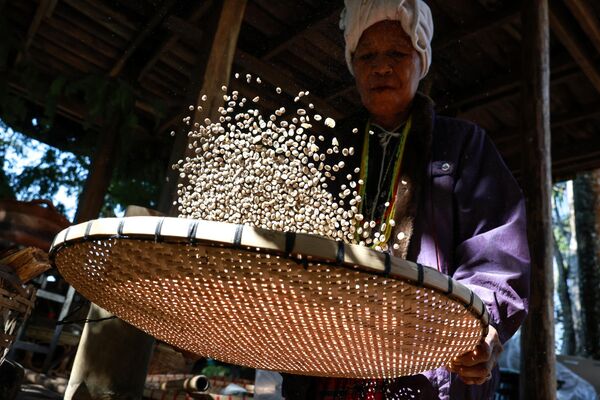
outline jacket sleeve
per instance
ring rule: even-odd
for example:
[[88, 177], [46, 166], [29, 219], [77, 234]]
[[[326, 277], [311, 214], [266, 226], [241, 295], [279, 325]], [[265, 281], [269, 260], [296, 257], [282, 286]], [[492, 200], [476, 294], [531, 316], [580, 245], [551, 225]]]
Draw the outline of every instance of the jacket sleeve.
[[466, 144], [460, 157], [454, 190], [455, 202], [455, 246], [454, 263], [457, 267], [453, 274], [454, 278], [467, 286], [477, 294], [486, 305], [491, 317], [490, 323], [496, 328], [503, 343], [513, 335], [522, 323], [527, 313], [529, 290], [529, 271], [530, 265], [524, 200], [520, 189], [492, 143], [480, 128], [475, 127]]

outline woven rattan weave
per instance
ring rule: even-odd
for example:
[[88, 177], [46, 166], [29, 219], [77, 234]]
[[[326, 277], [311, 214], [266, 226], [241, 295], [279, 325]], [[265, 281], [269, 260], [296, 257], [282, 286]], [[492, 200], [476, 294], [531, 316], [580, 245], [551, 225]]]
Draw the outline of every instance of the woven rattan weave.
[[178, 218], [130, 217], [121, 219], [102, 219], [71, 227], [57, 235], [50, 254], [64, 277], [80, 292], [94, 302], [154, 336], [183, 349], [234, 364], [293, 373], [326, 376], [372, 378], [394, 377], [416, 373], [444, 365], [453, 357], [473, 348], [487, 331], [489, 316], [481, 300], [467, 288], [434, 270], [362, 247], [302, 234], [287, 234], [238, 225]]
[[34, 305], [36, 292], [34, 287], [30, 285], [23, 287], [17, 275], [8, 268], [0, 264], [0, 365], [3, 362], [15, 338], [19, 324], [28, 317]]

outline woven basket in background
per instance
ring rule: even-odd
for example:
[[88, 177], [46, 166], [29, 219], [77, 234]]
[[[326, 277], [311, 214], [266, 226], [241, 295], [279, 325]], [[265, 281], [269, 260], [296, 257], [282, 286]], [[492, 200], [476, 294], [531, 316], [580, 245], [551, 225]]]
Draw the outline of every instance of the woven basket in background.
[[34, 305], [36, 292], [35, 288], [30, 285], [24, 287], [16, 274], [6, 267], [0, 266], [0, 365], [4, 360], [13, 342], [18, 331], [18, 326], [29, 316]]

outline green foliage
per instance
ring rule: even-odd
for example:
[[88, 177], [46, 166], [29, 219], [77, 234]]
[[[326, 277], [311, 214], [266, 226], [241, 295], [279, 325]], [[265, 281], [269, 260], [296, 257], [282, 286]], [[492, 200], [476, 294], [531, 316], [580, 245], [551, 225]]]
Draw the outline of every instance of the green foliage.
[[[107, 129], [118, 129], [119, 138], [117, 164], [109, 190], [105, 212], [112, 210], [114, 205], [138, 204], [144, 206], [155, 206], [159, 191], [159, 183], [164, 173], [164, 167], [156, 155], [157, 143], [148, 143], [148, 137], [135, 134], [141, 130], [137, 116], [135, 91], [129, 83], [101, 75], [71, 76], [61, 75], [55, 76], [50, 80], [42, 75], [26, 57], [22, 57], [18, 65], [14, 65], [22, 41], [17, 39], [5, 13], [0, 12], [0, 119], [17, 131], [31, 129], [30, 122], [32, 118], [38, 119], [38, 132], [49, 132], [54, 125], [59, 102], [75, 102], [81, 104], [86, 111], [83, 127], [92, 134], [77, 137], [79, 142], [86, 142], [79, 149], [93, 149], [100, 136], [98, 132]], [[19, 177], [11, 176], [6, 179], [13, 189], [4, 185], [0, 173], [0, 193], [5, 196], [26, 191], [28, 197], [39, 190], [42, 197], [55, 193], [60, 185], [77, 185], [77, 195], [83, 183], [76, 179], [80, 172], [72, 165], [61, 164], [61, 158], [58, 153], [47, 153], [37, 165], [29, 167]], [[32, 98], [44, 99], [43, 115], [31, 115], [28, 103], [9, 86], [9, 82], [25, 89]], [[155, 100], [150, 103], [157, 111], [154, 122], [156, 129], [164, 115], [164, 104]], [[9, 146], [20, 146], [13, 141]]]
[[[56, 149], [43, 145], [36, 145], [34, 141], [10, 130], [5, 132], [1, 140], [2, 145], [0, 151], [4, 157], [4, 162], [9, 163], [21, 159], [31, 159], [31, 152], [40, 153], [41, 157], [33, 163], [22, 165], [22, 170], [14, 172], [15, 165], [8, 165], [8, 169], [4, 168], [7, 181], [14, 194], [18, 194], [18, 199], [25, 201], [40, 198], [52, 199], [57, 196], [60, 190], [64, 190], [67, 196], [77, 198], [87, 174], [89, 163], [86, 157], [61, 152]], [[55, 204], [60, 211], [65, 213], [65, 207], [61, 204]], [[5, 157], [10, 147], [11, 157]]]
[[84, 122], [84, 129], [89, 130], [96, 124], [102, 123], [102, 128], [106, 128], [112, 121], [119, 121], [119, 130], [124, 133], [135, 129], [139, 126], [135, 108], [135, 98], [132, 87], [128, 83], [100, 75], [89, 75], [78, 79], [69, 79], [63, 76], [56, 77], [51, 84], [47, 92], [47, 99], [45, 103], [45, 125], [52, 125], [56, 112], [56, 107], [59, 100], [83, 101], [87, 113]]
[[[14, 191], [10, 185], [9, 179], [2, 168], [0, 171], [0, 199], [14, 199], [15, 195]], [[1, 135], [0, 138], [0, 159], [4, 160], [8, 143]], [[0, 131], [5, 131], [7, 127], [0, 119]]]
[[231, 370], [227, 367], [222, 365], [208, 365], [202, 369], [201, 374], [206, 376], [207, 377], [225, 377], [229, 375]]
[[[71, 81], [58, 78], [53, 82], [53, 88], [50, 92], [55, 99], [62, 98], [83, 98], [86, 105], [87, 114], [84, 126], [87, 130], [99, 121], [104, 121], [102, 129], [117, 129], [119, 137], [118, 153], [116, 157], [117, 163], [101, 215], [109, 215], [118, 206], [133, 204], [149, 207], [155, 207], [159, 191], [158, 183], [164, 172], [164, 166], [156, 161], [154, 150], [157, 146], [149, 143], [148, 136], [141, 137], [135, 133], [139, 128], [135, 105], [136, 98], [132, 87], [123, 81], [108, 79], [103, 76], [91, 75], [78, 80]], [[56, 102], [46, 102], [46, 111], [47, 123], [52, 124]]]

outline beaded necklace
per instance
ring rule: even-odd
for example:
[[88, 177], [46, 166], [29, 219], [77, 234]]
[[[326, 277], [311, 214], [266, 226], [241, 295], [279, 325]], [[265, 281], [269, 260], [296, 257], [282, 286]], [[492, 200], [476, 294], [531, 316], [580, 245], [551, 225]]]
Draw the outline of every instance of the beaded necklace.
[[[399, 139], [400, 141], [395, 159], [392, 180], [392, 184], [389, 189], [386, 204], [388, 204], [381, 219], [385, 225], [385, 230], [379, 234], [378, 243], [369, 246], [373, 248], [386, 243], [389, 239], [393, 228], [389, 222], [394, 219], [397, 197], [398, 187], [400, 183], [400, 172], [406, 143], [412, 124], [412, 115], [406, 123]], [[371, 125], [369, 120], [366, 126], [363, 143], [363, 148], [361, 160], [360, 175], [360, 185], [359, 194], [363, 201], [361, 201], [360, 211], [362, 214], [367, 184], [369, 157], [369, 143], [370, 129]], [[376, 204], [378, 199], [374, 199]], [[360, 240], [357, 236], [359, 242]]]

